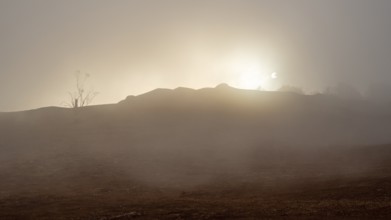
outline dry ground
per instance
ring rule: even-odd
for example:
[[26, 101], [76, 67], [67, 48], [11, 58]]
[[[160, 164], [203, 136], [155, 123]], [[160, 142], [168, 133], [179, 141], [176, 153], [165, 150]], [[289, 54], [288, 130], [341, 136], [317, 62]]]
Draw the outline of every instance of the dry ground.
[[[283, 173], [279, 170], [279, 175], [267, 178], [259, 171], [236, 177], [228, 174], [218, 176], [203, 184], [191, 186], [174, 185], [175, 180], [169, 184], [157, 186], [134, 181], [113, 173], [109, 174], [104, 171], [100, 172], [96, 170], [85, 173], [79, 177], [74, 176], [70, 179], [58, 180], [54, 177], [45, 180], [41, 179], [39, 184], [33, 179], [26, 183], [24, 188], [19, 182], [19, 192], [3, 190], [0, 195], [0, 219], [174, 219], [294, 219], [298, 218], [311, 219], [391, 219], [391, 176], [387, 165], [373, 170], [369, 173], [357, 173], [353, 175], [344, 175], [324, 176], [313, 173], [309, 168], [306, 174], [302, 169], [298, 170], [289, 169], [285, 167]], [[8, 179], [9, 184], [14, 180]], [[14, 182], [19, 178], [15, 177]]]

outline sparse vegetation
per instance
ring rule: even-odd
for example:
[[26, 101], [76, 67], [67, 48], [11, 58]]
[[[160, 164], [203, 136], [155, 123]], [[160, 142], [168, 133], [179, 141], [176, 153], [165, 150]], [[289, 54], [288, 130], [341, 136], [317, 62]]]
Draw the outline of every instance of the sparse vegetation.
[[87, 87], [86, 83], [90, 76], [90, 74], [86, 73], [82, 73], [78, 70], [75, 75], [75, 89], [73, 92], [69, 92], [69, 101], [67, 104], [68, 107], [76, 108], [81, 107], [87, 106], [87, 105], [91, 104], [94, 99], [98, 94], [98, 92], [97, 92], [92, 88], [87, 89], [86, 87]]

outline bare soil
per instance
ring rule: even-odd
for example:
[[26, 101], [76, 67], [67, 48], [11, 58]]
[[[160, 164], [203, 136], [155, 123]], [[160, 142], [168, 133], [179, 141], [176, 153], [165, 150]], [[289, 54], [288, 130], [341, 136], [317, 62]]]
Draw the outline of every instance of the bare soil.
[[347, 176], [332, 176], [323, 177], [310, 172], [309, 175], [282, 175], [278, 177], [264, 178], [255, 172], [239, 178], [228, 175], [221, 175], [204, 184], [190, 187], [174, 186], [154, 186], [108, 175], [102, 171], [100, 175], [96, 172], [84, 173], [81, 178], [71, 177], [72, 182], [60, 181], [55, 182], [51, 185], [49, 179], [46, 188], [42, 184], [26, 183], [27, 187], [17, 193], [4, 190], [0, 192], [0, 219], [119, 219], [256, 219], [373, 219], [391, 219], [391, 177], [388, 167], [375, 169], [372, 173], [359, 174]]

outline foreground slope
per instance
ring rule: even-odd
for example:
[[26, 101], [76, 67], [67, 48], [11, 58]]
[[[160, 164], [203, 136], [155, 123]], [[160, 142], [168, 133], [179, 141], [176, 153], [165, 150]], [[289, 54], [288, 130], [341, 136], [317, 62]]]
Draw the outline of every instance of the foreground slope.
[[[389, 106], [369, 103], [365, 101], [342, 100], [336, 97], [321, 95], [308, 96], [291, 93], [240, 90], [222, 85], [217, 87], [198, 90], [179, 88], [174, 90], [160, 89], [138, 96], [131, 96], [117, 104], [87, 107], [78, 109], [46, 108], [22, 112], [0, 113], [0, 216], [17, 217], [35, 216], [41, 218], [84, 218], [119, 217], [118, 219], [132, 217], [146, 218], [161, 216], [169, 218], [212, 218], [301, 215], [361, 216], [366, 215], [389, 216], [390, 181], [391, 135], [391, 112]], [[26, 211], [17, 212], [18, 203]]]

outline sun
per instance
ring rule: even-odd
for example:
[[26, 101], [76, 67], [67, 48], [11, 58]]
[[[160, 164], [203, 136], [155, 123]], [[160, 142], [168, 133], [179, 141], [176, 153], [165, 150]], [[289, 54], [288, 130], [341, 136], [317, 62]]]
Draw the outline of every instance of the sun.
[[227, 78], [226, 82], [233, 87], [241, 89], [249, 90], [253, 90], [274, 91], [279, 87], [279, 75], [276, 71], [277, 65], [269, 60], [261, 57], [249, 54], [242, 54], [239, 56], [235, 56], [228, 60], [225, 64], [226, 68], [225, 70]]
[[242, 71], [239, 75], [237, 79], [235, 80], [234, 87], [241, 88], [239, 89], [256, 90], [274, 90], [274, 87], [275, 81], [278, 77], [278, 76], [277, 72], [267, 73], [261, 71], [256, 69], [247, 69], [246, 71]]
[[263, 79], [262, 76], [259, 71], [249, 69], [241, 73], [240, 74], [237, 84], [237, 87], [242, 89], [246, 89], [253, 90], [261, 88], [263, 83]]

